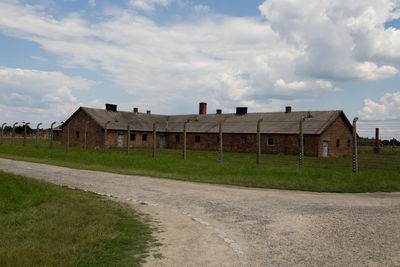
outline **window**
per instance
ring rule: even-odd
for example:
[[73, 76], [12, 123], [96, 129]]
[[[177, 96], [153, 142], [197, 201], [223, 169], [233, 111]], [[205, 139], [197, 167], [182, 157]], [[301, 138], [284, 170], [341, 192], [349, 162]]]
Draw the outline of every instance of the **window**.
[[80, 135], [79, 131], [76, 131], [75, 133], [76, 139], [79, 139]]
[[147, 141], [147, 134], [142, 134], [142, 141]]
[[131, 132], [130, 137], [130, 141], [134, 141], [136, 138], [136, 134], [132, 134]]
[[[303, 136], [303, 146], [307, 145], [306, 144], [306, 140]], [[300, 146], [300, 137], [298, 140], [298, 146]]]
[[274, 138], [272, 137], [268, 137], [267, 141], [267, 145], [271, 145], [271, 146], [275, 144]]
[[220, 136], [218, 134], [217, 138], [217, 142], [219, 145], [220, 140]]
[[247, 137], [243, 137], [242, 135], [241, 140], [241, 144], [247, 144]]
[[56, 136], [59, 136], [59, 132], [56, 132]]
[[340, 139], [337, 139], [336, 142], [336, 147], [339, 148], [340, 146]]
[[351, 146], [351, 140], [348, 140], [347, 143], [347, 147], [350, 148]]
[[178, 135], [176, 135], [176, 143], [179, 143], [180, 141], [180, 136]]
[[200, 136], [195, 136], [195, 142], [198, 142], [196, 143], [200, 142]]

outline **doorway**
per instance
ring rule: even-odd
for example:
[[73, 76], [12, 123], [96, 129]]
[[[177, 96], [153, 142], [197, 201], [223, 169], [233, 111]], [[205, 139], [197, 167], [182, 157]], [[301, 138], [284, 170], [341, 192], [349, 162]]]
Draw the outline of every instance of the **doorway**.
[[123, 147], [124, 135], [120, 134], [118, 134], [117, 141], [117, 146], [118, 148], [122, 148]]
[[161, 135], [160, 136], [159, 148], [164, 148], [164, 137], [165, 136]]
[[329, 141], [323, 141], [323, 157], [328, 157], [328, 151], [329, 145]]

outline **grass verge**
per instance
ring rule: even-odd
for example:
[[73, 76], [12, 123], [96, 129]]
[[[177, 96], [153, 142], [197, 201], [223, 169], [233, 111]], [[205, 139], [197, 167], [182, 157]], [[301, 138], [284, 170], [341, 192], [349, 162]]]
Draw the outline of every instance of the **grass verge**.
[[153, 229], [147, 217], [130, 209], [115, 207], [116, 203], [106, 200], [95, 194], [65, 188], [20, 176], [0, 172], [0, 266], [140, 266], [144, 261], [151, 246], [156, 243], [152, 235]]
[[400, 191], [400, 150], [384, 149], [384, 153], [379, 155], [373, 154], [371, 148], [360, 148], [359, 159], [359, 174], [352, 173], [352, 157], [326, 158], [305, 157], [305, 169], [298, 169], [298, 156], [262, 154], [262, 162], [259, 166], [255, 164], [255, 155], [247, 153], [224, 153], [224, 161], [221, 165], [217, 162], [218, 154], [214, 151], [187, 151], [187, 160], [181, 160], [181, 150], [163, 149], [158, 150], [156, 159], [151, 158], [151, 149], [132, 149], [129, 156], [125, 155], [125, 150], [117, 149], [109, 149], [107, 154], [103, 154], [101, 150], [89, 149], [86, 153], [82, 152], [81, 148], [72, 146], [68, 152], [58, 142], [52, 151], [48, 149], [48, 144], [42, 142], [40, 148], [35, 148], [32, 139], [25, 148], [19, 143], [12, 145], [7, 141], [0, 148], [0, 157], [50, 164], [74, 168], [94, 170], [124, 174], [149, 176], [199, 182], [267, 188], [324, 192], [372, 192], [383, 191], [387, 192]]

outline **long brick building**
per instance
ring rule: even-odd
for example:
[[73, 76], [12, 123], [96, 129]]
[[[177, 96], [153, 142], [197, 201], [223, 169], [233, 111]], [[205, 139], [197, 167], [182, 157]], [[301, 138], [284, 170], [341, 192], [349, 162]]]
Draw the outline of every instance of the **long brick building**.
[[260, 125], [261, 141], [261, 153], [288, 154], [299, 154], [299, 122], [303, 118], [304, 149], [305, 155], [314, 156], [333, 156], [352, 155], [352, 126], [342, 110], [322, 111], [299, 111], [293, 112], [289, 106], [284, 112], [248, 113], [245, 107], [237, 108], [235, 113], [223, 114], [220, 109], [214, 114], [207, 114], [206, 103], [199, 103], [199, 114], [185, 115], [157, 115], [150, 112], [142, 113], [135, 107], [133, 112], [117, 111], [117, 105], [107, 104], [105, 109], [97, 109], [85, 107], [81, 107], [61, 126], [62, 130], [61, 140], [65, 144], [68, 135], [66, 132], [69, 127], [69, 142], [83, 147], [85, 127], [87, 127], [87, 146], [103, 148], [105, 128], [107, 126], [107, 147], [125, 147], [127, 143], [127, 131], [129, 124], [130, 132], [130, 147], [152, 147], [153, 141], [153, 124], [155, 123], [157, 133], [156, 137], [157, 147], [164, 148], [180, 149], [183, 145], [183, 129], [186, 121], [187, 143], [187, 149], [210, 150], [218, 150], [219, 138], [219, 124], [222, 123], [223, 139], [223, 151], [256, 152], [257, 121], [262, 118]]

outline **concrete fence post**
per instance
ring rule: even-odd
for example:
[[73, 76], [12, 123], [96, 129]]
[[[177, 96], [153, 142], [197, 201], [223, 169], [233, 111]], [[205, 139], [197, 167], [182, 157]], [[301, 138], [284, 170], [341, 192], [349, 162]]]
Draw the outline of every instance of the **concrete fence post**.
[[182, 159], [185, 160], [186, 160], [186, 139], [187, 137], [186, 126], [188, 122], [187, 120], [185, 123], [184, 121], [183, 130], [183, 144], [182, 149], [183, 147], [182, 155]]
[[31, 123], [28, 122], [24, 124], [24, 129], [23, 142], [23, 146], [26, 146], [26, 140], [27, 130], [27, 126]]
[[156, 152], [157, 138], [156, 127], [156, 123], [153, 123], [153, 144], [152, 157], [155, 158], [156, 158]]
[[299, 144], [300, 148], [299, 159], [299, 168], [304, 168], [304, 143], [303, 126], [303, 122], [305, 119], [306, 118], [302, 118], [299, 123]]
[[256, 147], [257, 145], [256, 152], [257, 156], [256, 159], [256, 163], [259, 165], [261, 162], [261, 136], [260, 129], [261, 123], [263, 120], [264, 119], [259, 119], [257, 123], [257, 134]]
[[52, 149], [53, 147], [53, 127], [56, 122], [52, 122], [51, 124], [50, 131], [50, 142], [49, 149]]
[[14, 144], [15, 142], [15, 134], [16, 136], [15, 130], [15, 126], [19, 123], [17, 122], [13, 124], [12, 133], [12, 139], [11, 143]]
[[126, 150], [126, 155], [129, 155], [130, 153], [130, 123], [128, 123], [127, 128], [127, 135]]
[[110, 122], [111, 121], [107, 121], [104, 126], [104, 138], [103, 149], [103, 153], [107, 153], [107, 127]]
[[356, 123], [358, 119], [358, 117], [355, 117], [353, 121], [353, 150], [352, 163], [353, 171], [354, 173], [358, 173], [358, 159], [357, 142], [357, 138]]
[[87, 121], [85, 122], [84, 133], [84, 141], [83, 148], [83, 152], [86, 152], [87, 150], [87, 132], [89, 121]]
[[219, 163], [222, 163], [223, 161], [223, 137], [222, 126], [222, 122], [220, 122], [219, 125], [219, 145], [218, 143], [219, 147]]
[[67, 126], [67, 136], [66, 145], [66, 149], [67, 153], [69, 151], [70, 135], [70, 123], [68, 123]]
[[39, 128], [41, 124], [42, 126], [42, 123], [38, 123], [40, 124], [37, 124], [36, 134], [36, 138], [35, 143], [36, 148], [38, 148], [39, 144], [39, 139], [38, 141], [39, 133]]
[[3, 123], [1, 127], [1, 138], [0, 136], [1, 140], [0, 138], [0, 144], [3, 144], [3, 139], [4, 131], [4, 127], [6, 124], [7, 123]]

